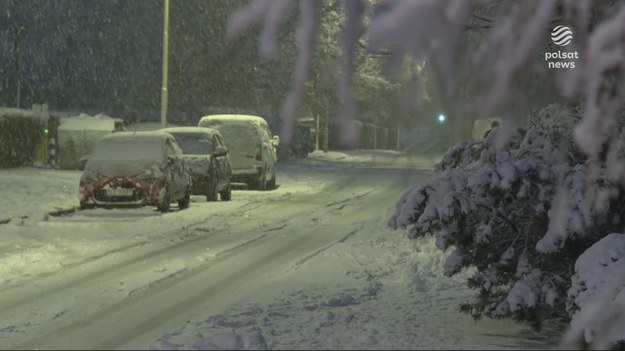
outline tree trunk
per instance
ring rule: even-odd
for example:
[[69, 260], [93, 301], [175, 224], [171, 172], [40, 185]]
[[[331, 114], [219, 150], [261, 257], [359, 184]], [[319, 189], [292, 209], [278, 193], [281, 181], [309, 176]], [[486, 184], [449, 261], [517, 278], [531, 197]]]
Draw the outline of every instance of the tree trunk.
[[329, 136], [329, 114], [326, 113], [325, 119], [324, 130], [324, 145], [323, 152], [326, 153], [328, 152]]

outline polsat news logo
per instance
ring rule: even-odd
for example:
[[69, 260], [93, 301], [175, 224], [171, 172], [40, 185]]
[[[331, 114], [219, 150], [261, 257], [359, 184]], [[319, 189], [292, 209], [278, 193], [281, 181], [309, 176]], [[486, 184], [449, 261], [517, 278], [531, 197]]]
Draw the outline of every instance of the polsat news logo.
[[[579, 55], [577, 51], [569, 51], [557, 50], [559, 51], [545, 52], [545, 59], [548, 63], [548, 68], [562, 69], [563, 68], [575, 68], [576, 60], [579, 59]], [[569, 27], [562, 25], [558, 25], [551, 30], [551, 39], [554, 44], [558, 46], [565, 47], [570, 44], [573, 39], [573, 32]]]

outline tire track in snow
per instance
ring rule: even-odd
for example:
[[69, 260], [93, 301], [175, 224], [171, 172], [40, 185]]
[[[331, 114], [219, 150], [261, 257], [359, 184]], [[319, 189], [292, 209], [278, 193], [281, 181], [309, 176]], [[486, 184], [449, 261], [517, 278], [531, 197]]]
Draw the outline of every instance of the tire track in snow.
[[[253, 211], [255, 217], [262, 216], [274, 212], [276, 207], [282, 207], [286, 203], [312, 203], [325, 198], [322, 191], [315, 193], [302, 195], [298, 198], [286, 198], [282, 203], [268, 203], [263, 207], [262, 202], [254, 198], [240, 205], [234, 213], [228, 213], [225, 217], [236, 217], [240, 211], [244, 213]], [[71, 275], [71, 271], [91, 264], [116, 254], [122, 254], [151, 245], [155, 245], [155, 234], [149, 231], [132, 234], [135, 236], [145, 236], [150, 234], [150, 239], [130, 243], [87, 258], [64, 265], [64, 275]], [[121, 266], [146, 259], [153, 255], [157, 255], [168, 250], [187, 245], [183, 241], [154, 249], [133, 259], [117, 262], [110, 267], [104, 266], [91, 274], [96, 276], [109, 269], [117, 269]], [[39, 285], [46, 285], [47, 289], [33, 296], [29, 294], [24, 295], [17, 301], [11, 300], [5, 303], [0, 299], [0, 311], [10, 303], [17, 306], [46, 293], [53, 293], [66, 288], [53, 283]], [[81, 210], [77, 212], [45, 221], [40, 223], [92, 223], [98, 220], [98, 217], [86, 219], [80, 218]], [[203, 225], [216, 215], [212, 213], [196, 221], [187, 224], [181, 228], [176, 228], [156, 234], [162, 237], [169, 237], [183, 230]], [[355, 176], [339, 178], [330, 189], [334, 191], [344, 189], [346, 185], [352, 181]], [[30, 278], [34, 281], [52, 277], [59, 272], [50, 272], [35, 275]], [[103, 220], [107, 223], [111, 222], [116, 223], [134, 220], [137, 214], [132, 214], [131, 219], [117, 218], [111, 221], [108, 217]], [[53, 240], [40, 236], [37, 239], [47, 244], [58, 246]], [[77, 285], [91, 279], [87, 274], [81, 274], [85, 277], [76, 279]], [[199, 237], [183, 240], [190, 244], [202, 240], [205, 235]], [[16, 287], [12, 285], [0, 289], [0, 294]], [[170, 218], [181, 212], [176, 211], [164, 215]], [[224, 226], [220, 226], [219, 230], [227, 230]], [[21, 282], [20, 287], [29, 283]]]
[[[276, 241], [268, 243], [264, 240], [259, 240], [241, 250], [233, 251], [223, 255], [223, 260], [217, 264], [212, 261], [182, 273], [149, 290], [145, 290], [134, 296], [75, 323], [64, 330], [65, 335], [60, 339], [52, 341], [44, 336], [46, 347], [60, 347], [67, 340], [80, 340], [82, 347], [105, 349], [125, 348], [124, 344], [142, 334], [156, 329], [161, 325], [171, 320], [173, 316], [182, 316], [209, 300], [221, 301], [224, 295], [232, 295], [233, 286], [248, 283], [263, 276], [265, 272], [278, 272], [290, 266], [304, 255], [312, 257], [319, 247], [326, 249], [345, 240], [354, 233], [336, 240], [336, 231], [345, 226], [353, 225], [351, 215], [357, 214], [372, 206], [369, 202], [361, 202], [328, 222], [314, 228], [309, 228], [306, 232], [284, 238], [276, 237], [266, 237]], [[268, 252], [258, 258], [246, 258], [254, 255], [245, 255], [265, 243], [270, 244]], [[376, 205], [397, 195], [384, 190], [378, 194]], [[93, 340], [95, 335], [100, 335], [109, 328], [117, 329], [111, 336], [98, 342]], [[126, 315], [144, 315], [142, 322], [129, 321]], [[238, 259], [246, 262], [237, 264], [237, 269], [233, 271], [230, 265], [224, 264]], [[160, 306], [156, 311], [149, 306]], [[198, 287], [197, 281], [205, 283]], [[38, 347], [34, 344], [24, 347]]]
[[[69, 291], [81, 290], [89, 290], [89, 286], [99, 281], [116, 278], [128, 271], [133, 271], [133, 266], [139, 266], [148, 261], [158, 261], [161, 256], [169, 257], [179, 252], [187, 255], [190, 248], [202, 247], [203, 242], [212, 238], [217, 235], [224, 236], [230, 235], [234, 228], [225, 233], [198, 236], [175, 244], [159, 245], [153, 242], [145, 241], [131, 244], [73, 264], [70, 268], [65, 270], [65, 276], [73, 276], [72, 279], [55, 280], [57, 274], [50, 274], [49, 279], [41, 277], [28, 288], [20, 289], [13, 289], [0, 293], [0, 312], [5, 316], [12, 311], [18, 311], [28, 306], [32, 306], [37, 301], [47, 301], [56, 295], [58, 300], [63, 300], [60, 296]], [[211, 264], [217, 264], [237, 254], [240, 250], [246, 250], [256, 245], [260, 245], [262, 240], [267, 240], [273, 235], [278, 235], [282, 229], [286, 228], [289, 221], [299, 220], [307, 215], [312, 216], [316, 214], [316, 207], [321, 207], [326, 196], [322, 193], [305, 195], [307, 208], [300, 208], [288, 205], [289, 201], [264, 207], [254, 212], [254, 216], [262, 217], [285, 207], [292, 210], [280, 211], [288, 218], [280, 229], [275, 230], [270, 236], [267, 232], [221, 252], [217, 254], [215, 260], [210, 260]], [[178, 233], [181, 229], [177, 228], [161, 233], [165, 237]], [[248, 231], [262, 233], [262, 229], [256, 228], [256, 224], [250, 223]], [[198, 224], [206, 225], [205, 220], [200, 220], [186, 226], [186, 230]], [[119, 254], [132, 254], [128, 259], [118, 258]], [[71, 314], [65, 311], [61, 313], [66, 317]], [[301, 203], [301, 198], [291, 202]], [[112, 262], [102, 262], [106, 260]]]

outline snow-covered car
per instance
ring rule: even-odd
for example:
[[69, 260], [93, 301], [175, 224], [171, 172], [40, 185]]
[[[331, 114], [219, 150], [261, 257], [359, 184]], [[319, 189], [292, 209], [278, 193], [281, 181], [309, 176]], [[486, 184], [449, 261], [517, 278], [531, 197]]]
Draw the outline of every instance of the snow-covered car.
[[191, 189], [191, 195], [205, 195], [208, 201], [216, 201], [218, 193], [222, 201], [229, 201], [231, 198], [231, 180], [232, 170], [228, 152], [221, 135], [217, 130], [211, 128], [189, 127], [174, 127], [160, 130], [171, 134], [175, 138], [182, 151], [187, 164], [191, 171], [193, 185]]
[[[303, 118], [298, 120], [293, 133], [291, 144], [282, 144], [277, 147], [277, 154], [279, 159], [285, 159], [294, 156], [298, 158], [304, 158], [314, 151], [316, 146], [315, 139], [315, 133], [314, 129], [316, 120], [313, 118]], [[265, 118], [269, 126], [269, 129], [273, 131], [277, 131], [282, 129], [282, 120], [280, 116], [267, 116]]]
[[91, 208], [101, 206], [154, 205], [161, 212], [169, 212], [170, 202], [177, 202], [180, 209], [188, 208], [190, 199], [191, 175], [182, 153], [173, 136], [167, 133], [158, 132], [121, 132], [108, 135], [99, 140], [88, 160], [80, 180], [79, 195], [81, 209]]
[[233, 181], [246, 183], [251, 189], [265, 190], [275, 188], [276, 180], [276, 170], [277, 162], [276, 147], [279, 143], [279, 136], [272, 136], [266, 120], [259, 116], [230, 114], [232, 115], [211, 115], [202, 117], [197, 126], [217, 129], [223, 137], [226, 144], [230, 151], [230, 158], [232, 166], [232, 175]]

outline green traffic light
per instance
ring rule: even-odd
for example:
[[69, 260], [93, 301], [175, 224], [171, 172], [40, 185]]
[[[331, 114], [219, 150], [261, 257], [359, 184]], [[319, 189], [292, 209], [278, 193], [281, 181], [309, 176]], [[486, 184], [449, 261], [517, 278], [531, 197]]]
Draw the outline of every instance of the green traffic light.
[[48, 131], [49, 132], [47, 128], [44, 129], [44, 134], [47, 135], [48, 135]]

